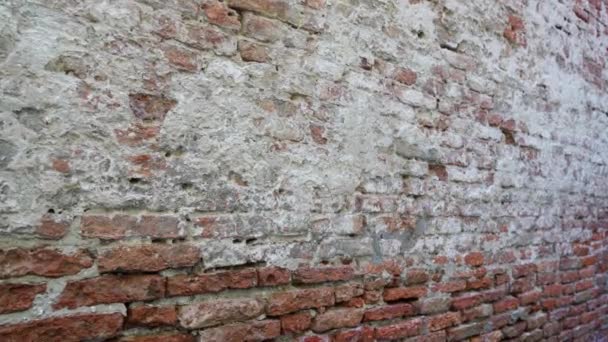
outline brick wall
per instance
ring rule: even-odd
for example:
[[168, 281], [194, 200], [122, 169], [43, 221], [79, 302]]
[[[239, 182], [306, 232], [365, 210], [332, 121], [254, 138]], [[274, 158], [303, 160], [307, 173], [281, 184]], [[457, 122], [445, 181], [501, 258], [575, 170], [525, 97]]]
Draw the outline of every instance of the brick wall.
[[535, 1], [367, 0], [9, 0], [0, 2], [0, 341], [6, 341], [279, 341], [608, 341], [608, 106], [606, 62], [608, 47], [608, 0]]

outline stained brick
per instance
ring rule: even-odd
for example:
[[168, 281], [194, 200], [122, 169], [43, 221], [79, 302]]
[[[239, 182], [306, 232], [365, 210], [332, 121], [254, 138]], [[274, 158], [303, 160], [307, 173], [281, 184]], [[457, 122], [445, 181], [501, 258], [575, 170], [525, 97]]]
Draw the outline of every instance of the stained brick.
[[165, 291], [165, 282], [162, 276], [156, 275], [106, 275], [99, 277], [69, 282], [66, 286], [56, 302], [53, 306], [55, 309], [68, 308], [74, 308], [99, 304], [112, 303], [121, 303], [150, 300], [164, 297]]
[[406, 299], [419, 298], [425, 296], [427, 293], [427, 289], [424, 287], [418, 286], [420, 287], [393, 288], [385, 289], [383, 296], [385, 301], [389, 302], [399, 300]]
[[98, 238], [106, 240], [115, 240], [133, 236], [157, 238], [181, 238], [183, 235], [178, 226], [178, 219], [171, 216], [158, 216], [144, 215], [140, 217], [135, 216], [123, 215], [106, 216], [104, 215], [84, 215], [81, 220], [81, 233], [84, 237], [93, 238]]
[[415, 314], [416, 310], [414, 306], [410, 304], [405, 303], [401, 304], [398, 304], [383, 306], [375, 308], [367, 309], [364, 314], [363, 321], [374, 321], [391, 319], [406, 316], [411, 316]]
[[257, 286], [258, 276], [255, 269], [244, 269], [242, 270], [226, 271], [196, 275], [176, 275], [167, 279], [167, 296], [182, 296], [218, 292], [228, 289], [243, 289]]
[[214, 328], [207, 329], [200, 332], [199, 337], [199, 341], [261, 341], [271, 340], [279, 336], [281, 332], [281, 328], [280, 321], [276, 320], [263, 320], [261, 321], [252, 321], [241, 323], [237, 323], [229, 324]]
[[389, 340], [402, 338], [419, 335], [421, 332], [423, 324], [422, 319], [416, 318], [407, 321], [384, 326], [377, 327], [375, 331], [375, 335], [376, 339], [385, 340], [383, 339]]
[[116, 313], [112, 314], [86, 314], [51, 318], [12, 325], [5, 325], [0, 327], [0, 340], [7, 341], [71, 341], [101, 339], [109, 338], [117, 335], [122, 326], [123, 320], [122, 314]]
[[98, 267], [101, 272], [133, 272], [137, 271], [154, 272], [169, 268], [177, 268], [194, 266], [200, 259], [200, 253], [198, 248], [194, 246], [185, 244], [168, 245], [162, 244], [153, 244], [151, 245], [123, 245], [103, 250], [98, 257]]
[[312, 330], [318, 333], [338, 328], [355, 327], [362, 321], [364, 311], [361, 309], [354, 309], [349, 308], [345, 309], [332, 309], [317, 315], [313, 321]]
[[87, 251], [81, 249], [71, 252], [66, 252], [48, 247], [49, 248], [37, 248], [31, 249], [17, 248], [0, 250], [0, 278], [15, 277], [29, 275], [34, 275], [50, 277], [58, 277], [75, 274], [84, 269], [93, 266], [93, 260]]
[[264, 312], [264, 306], [262, 302], [256, 299], [226, 299], [222, 300], [207, 301], [200, 303], [190, 304], [179, 308], [178, 313], [178, 318], [181, 326], [188, 329], [197, 329], [206, 327], [252, 319], [260, 315]]
[[20, 284], [8, 283], [0, 285], [0, 314], [26, 310], [32, 307], [33, 302], [36, 295], [46, 292], [46, 284]]
[[316, 288], [276, 293], [271, 295], [268, 301], [268, 305], [266, 310], [268, 315], [275, 316], [281, 315], [297, 311], [302, 309], [319, 308], [334, 305], [335, 301], [333, 289], [326, 287]]
[[162, 326], [172, 326], [177, 324], [177, 311], [175, 306], [152, 306], [140, 305], [142, 306], [129, 307], [127, 318], [127, 324], [135, 326], [147, 326], [151, 327]]

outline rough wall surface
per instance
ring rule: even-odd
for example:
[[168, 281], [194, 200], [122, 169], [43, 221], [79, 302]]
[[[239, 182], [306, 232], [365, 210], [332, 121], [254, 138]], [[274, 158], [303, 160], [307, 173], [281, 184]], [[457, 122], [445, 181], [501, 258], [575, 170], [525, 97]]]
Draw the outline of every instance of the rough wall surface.
[[63, 341], [115, 339], [119, 341], [410, 341], [500, 341], [605, 341], [608, 337], [608, 78], [606, 69], [608, 0], [499, 1], [467, 0], [2, 0], [0, 10], [0, 341]]

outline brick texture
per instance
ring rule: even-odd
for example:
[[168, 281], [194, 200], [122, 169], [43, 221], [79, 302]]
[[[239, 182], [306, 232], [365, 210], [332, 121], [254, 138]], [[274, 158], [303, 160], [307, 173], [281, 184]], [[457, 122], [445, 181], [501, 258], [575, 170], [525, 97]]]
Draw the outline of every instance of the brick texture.
[[307, 0], [214, 0], [26, 1], [0, 1], [0, 341], [231, 342], [256, 341], [339, 342], [406, 341], [608, 341], [608, 0], [539, 1]]

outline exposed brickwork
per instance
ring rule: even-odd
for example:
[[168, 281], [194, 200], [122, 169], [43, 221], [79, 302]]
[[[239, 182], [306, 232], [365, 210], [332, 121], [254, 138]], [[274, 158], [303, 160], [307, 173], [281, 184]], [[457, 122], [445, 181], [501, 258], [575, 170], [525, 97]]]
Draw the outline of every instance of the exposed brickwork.
[[408, 341], [608, 341], [608, 71], [608, 2], [600, 0], [545, 1], [301, 0], [226, 0], [16, 1], [0, 2], [0, 341], [227, 342], [256, 341], [337, 342]]

